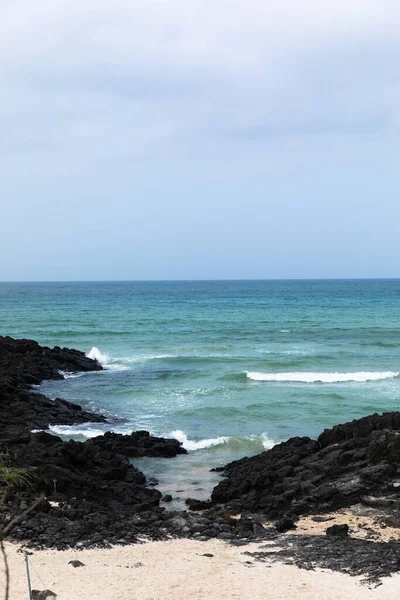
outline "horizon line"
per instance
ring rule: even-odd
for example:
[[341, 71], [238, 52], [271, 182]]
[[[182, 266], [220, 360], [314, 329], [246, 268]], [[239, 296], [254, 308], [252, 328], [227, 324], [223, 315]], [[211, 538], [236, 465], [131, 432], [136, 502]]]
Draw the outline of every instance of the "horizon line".
[[37, 280], [0, 280], [0, 284], [21, 284], [36, 283], [40, 284], [49, 283], [165, 283], [226, 282], [247, 282], [278, 281], [395, 281], [400, 280], [400, 277], [276, 277], [272, 278], [219, 278], [205, 279], [201, 278], [197, 279], [77, 279]]

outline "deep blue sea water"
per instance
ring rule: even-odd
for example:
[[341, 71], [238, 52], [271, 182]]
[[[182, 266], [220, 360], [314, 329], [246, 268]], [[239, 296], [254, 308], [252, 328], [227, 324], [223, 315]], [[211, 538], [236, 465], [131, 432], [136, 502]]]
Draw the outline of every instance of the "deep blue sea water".
[[[209, 467], [223, 464], [232, 459], [255, 453], [293, 435], [316, 435], [326, 427], [371, 413], [399, 409], [400, 395], [400, 280], [325, 280], [317, 281], [113, 282], [47, 283], [0, 283], [0, 334], [32, 338], [43, 344], [75, 347], [100, 358], [107, 370], [42, 384], [43, 392], [52, 397], [60, 396], [80, 403], [86, 407], [124, 418], [113, 430], [126, 432], [145, 428], [156, 434], [178, 437], [190, 451], [190, 455], [169, 461], [145, 459], [138, 466], [160, 478], [163, 488], [174, 494], [204, 496], [218, 475], [207, 475]], [[76, 427], [54, 427], [57, 433], [82, 439], [105, 430], [100, 425]]]

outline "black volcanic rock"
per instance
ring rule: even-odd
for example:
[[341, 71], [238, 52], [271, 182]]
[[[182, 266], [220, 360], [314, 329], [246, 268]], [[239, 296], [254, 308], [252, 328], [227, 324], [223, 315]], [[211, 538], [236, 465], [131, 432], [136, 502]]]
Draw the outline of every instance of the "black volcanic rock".
[[204, 501], [191, 498], [186, 498], [185, 503], [191, 511], [200, 511], [208, 509], [212, 507], [212, 503], [209, 502], [211, 501]]
[[[23, 433], [36, 429], [46, 429], [51, 425], [71, 425], [90, 422], [103, 423], [107, 420], [105, 416], [83, 410], [81, 406], [72, 402], [58, 398], [51, 400], [31, 388], [32, 384], [38, 384], [44, 379], [62, 379], [65, 372], [85, 372], [102, 370], [101, 365], [95, 360], [89, 358], [81, 351], [56, 347], [52, 349], [42, 346], [31, 340], [15, 340], [9, 337], [0, 337], [0, 441], [6, 442]], [[120, 454], [131, 458], [145, 456], [171, 457], [187, 452], [177, 440], [160, 438], [152, 436], [146, 431], [139, 431], [128, 435], [109, 433], [91, 440], [86, 444], [96, 446], [97, 451], [105, 450], [114, 454]]]
[[49, 600], [54, 597], [55, 599], [58, 595], [50, 590], [46, 589], [46, 590], [39, 591], [41, 590], [32, 590], [32, 600]]
[[326, 531], [326, 535], [333, 537], [347, 538], [348, 537], [349, 527], [347, 524], [335, 524], [329, 527], [328, 527]]
[[103, 370], [101, 365], [96, 361], [86, 357], [84, 353], [77, 350], [43, 347], [31, 340], [14, 340], [13, 338], [0, 336], [0, 439], [6, 439], [9, 434], [36, 429], [44, 429], [53, 424], [66, 425], [88, 422], [106, 422], [104, 416], [85, 411], [78, 405], [61, 399], [51, 400], [31, 389], [32, 385], [40, 384], [44, 379], [63, 379], [63, 372], [82, 372]]
[[[400, 546], [397, 541], [389, 542], [378, 542], [367, 540], [354, 539], [347, 537], [343, 539], [339, 537], [306, 535], [295, 535], [285, 534], [274, 540], [270, 540], [267, 548], [261, 546], [259, 551], [243, 552], [250, 558], [257, 561], [267, 562], [267, 564], [275, 563], [296, 564], [299, 568], [308, 570], [323, 569], [328, 569], [354, 576], [363, 576], [361, 583], [374, 587], [380, 584], [380, 578], [390, 576], [399, 571], [400, 559]], [[369, 594], [366, 589], [365, 598]]]
[[0, 384], [0, 439], [5, 439], [9, 433], [13, 435], [22, 431], [29, 431], [35, 429], [46, 429], [52, 425], [71, 425], [89, 422], [96, 423], [103, 423], [107, 420], [105, 416], [83, 410], [80, 406], [68, 401], [60, 399], [51, 400], [44, 395], [27, 390], [16, 389], [13, 394], [4, 394]]
[[59, 372], [82, 372], [102, 370], [102, 366], [95, 360], [89, 358], [81, 351], [56, 346], [52, 349], [42, 346], [32, 340], [22, 339], [0, 336], [0, 373], [5, 375], [12, 383], [12, 388], [15, 388], [16, 384], [25, 386], [39, 383], [45, 379], [62, 379], [63, 375]]
[[[84, 411], [79, 405], [61, 399], [51, 400], [30, 387], [46, 379], [62, 379], [62, 372], [101, 370], [101, 365], [75, 350], [42, 347], [30, 340], [16, 340], [0, 336], [0, 452], [4, 466], [21, 469], [24, 474], [19, 485], [9, 486], [0, 506], [0, 523], [4, 524], [34, 502], [41, 493], [45, 497], [27, 517], [11, 532], [15, 540], [23, 540], [35, 547], [49, 547], [64, 548], [75, 545], [92, 545], [136, 542], [139, 534], [149, 535], [155, 539], [166, 537], [168, 526], [174, 535], [178, 526], [163, 516], [164, 509], [158, 507], [162, 493], [148, 485], [145, 475], [131, 464], [129, 457], [152, 456], [170, 457], [186, 452], [177, 440], [154, 437], [144, 430], [129, 435], [109, 433], [84, 442], [65, 441], [44, 431], [31, 433], [32, 428], [44, 429], [53, 424], [73, 424], [87, 422], [106, 422], [105, 417]], [[192, 519], [192, 527], [184, 528], [184, 533], [191, 532], [196, 523]], [[57, 503], [50, 503], [48, 499], [56, 499]]]
[[280, 532], [283, 533], [290, 530], [295, 529], [296, 529], [296, 526], [294, 522], [291, 518], [285, 517], [287, 518], [282, 518], [278, 520], [275, 524], [276, 529]]
[[109, 432], [105, 433], [104, 435], [93, 438], [87, 442], [90, 445], [97, 446], [105, 450], [115, 453], [122, 454], [130, 458], [146, 456], [159, 457], [173, 457], [179, 454], [186, 454], [187, 452], [182, 446], [180, 442], [176, 439], [162, 438], [151, 436], [149, 432], [145, 431], [136, 431], [129, 435], [125, 435]]
[[325, 430], [316, 441], [309, 438], [292, 438], [259, 455], [230, 463], [224, 469], [225, 479], [214, 488], [212, 495], [212, 503], [234, 503], [236, 509], [263, 513], [271, 518], [281, 518], [288, 514], [295, 515], [325, 512], [349, 506], [362, 501], [365, 496], [377, 496], [393, 501], [399, 497], [400, 439], [400, 412], [393, 412], [380, 415], [376, 414]]
[[0, 505], [0, 525], [7, 522], [42, 493], [46, 496], [33, 513], [29, 514], [12, 532], [12, 538], [33, 547], [50, 547], [62, 549], [72, 546], [81, 547], [136, 543], [140, 537], [146, 536], [152, 539], [165, 539], [169, 537], [193, 537], [199, 539], [209, 539], [214, 536], [223, 539], [254, 539], [255, 531], [251, 519], [234, 520], [217, 515], [201, 515], [184, 512], [169, 512], [158, 506], [162, 494], [153, 487], [148, 487], [145, 475], [131, 464], [127, 457], [105, 449], [93, 442], [64, 442], [59, 438], [44, 432], [22, 434], [0, 446], [0, 454], [7, 455], [7, 459], [14, 467], [25, 468], [29, 485], [26, 489], [10, 488], [4, 505]]
[[144, 474], [132, 465], [127, 457], [105, 450], [94, 444], [73, 441], [63, 442], [59, 437], [43, 432], [24, 434], [7, 443], [6, 447], [0, 446], [0, 453], [7, 451], [9, 461], [14, 467], [25, 468], [30, 472], [30, 484], [37, 493], [44, 493], [47, 497], [52, 498], [55, 478], [57, 491], [57, 501], [68, 501], [72, 498], [99, 503], [106, 505], [110, 502], [127, 506], [143, 504], [158, 505], [161, 495], [158, 491], [145, 487], [146, 481]]

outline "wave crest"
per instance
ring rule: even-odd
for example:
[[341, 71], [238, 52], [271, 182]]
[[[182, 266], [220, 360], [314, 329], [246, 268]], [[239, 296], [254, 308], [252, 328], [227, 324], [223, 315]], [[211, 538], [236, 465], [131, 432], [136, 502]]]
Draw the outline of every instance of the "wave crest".
[[89, 353], [86, 354], [87, 357], [96, 360], [103, 368], [107, 370], [120, 371], [130, 370], [129, 366], [121, 364], [119, 359], [112, 358], [108, 355], [104, 353], [104, 354], [96, 347], [92, 347]]
[[360, 382], [375, 381], [393, 378], [399, 376], [399, 372], [385, 371], [387, 372], [366, 372], [344, 373], [327, 373], [305, 372], [283, 373], [272, 373], [250, 372], [246, 372], [247, 378], [256, 381], [283, 382], [316, 383], [331, 383], [354, 382]]
[[170, 437], [178, 440], [186, 450], [191, 451], [199, 450], [227, 443], [230, 438], [226, 436], [222, 436], [215, 438], [205, 439], [198, 441], [189, 440], [187, 436], [182, 430], [176, 430], [170, 433]]
[[87, 352], [87, 357], [97, 361], [100, 365], [104, 366], [108, 364], [109, 358], [109, 356], [105, 354], [102, 354], [100, 350], [96, 347], [92, 347], [92, 348], [88, 354]]
[[262, 433], [264, 434], [261, 434], [261, 442], [265, 450], [268, 450], [275, 446], [275, 442], [270, 438], [268, 436], [266, 433]]
[[276, 444], [272, 439], [268, 437], [267, 433], [262, 433], [261, 436], [257, 435], [251, 435], [243, 438], [224, 436], [196, 441], [188, 439], [187, 435], [182, 430], [175, 430], [168, 435], [171, 437], [178, 440], [186, 450], [191, 451], [200, 450], [222, 445], [227, 445], [231, 449], [241, 449], [242, 447], [246, 447], [254, 453], [258, 451], [271, 449]]

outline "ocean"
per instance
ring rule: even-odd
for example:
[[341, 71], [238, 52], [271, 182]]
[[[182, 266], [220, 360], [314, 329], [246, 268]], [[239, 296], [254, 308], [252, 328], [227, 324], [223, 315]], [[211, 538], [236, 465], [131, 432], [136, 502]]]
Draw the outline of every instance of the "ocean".
[[99, 360], [106, 369], [101, 372], [67, 375], [63, 381], [44, 382], [39, 388], [50, 398], [62, 397], [119, 419], [113, 426], [90, 425], [51, 428], [58, 435], [83, 440], [109, 429], [124, 433], [144, 428], [157, 435], [177, 437], [190, 454], [172, 459], [139, 459], [133, 462], [147, 474], [159, 479], [160, 490], [174, 495], [174, 507], [182, 505], [186, 497], [206, 498], [220, 476], [209, 469], [246, 455], [254, 454], [294, 435], [316, 436], [325, 428], [372, 413], [399, 409], [400, 394], [400, 280], [348, 280], [288, 281], [269, 281], [121, 282], [0, 283], [0, 334], [31, 338], [44, 345], [74, 347]]

